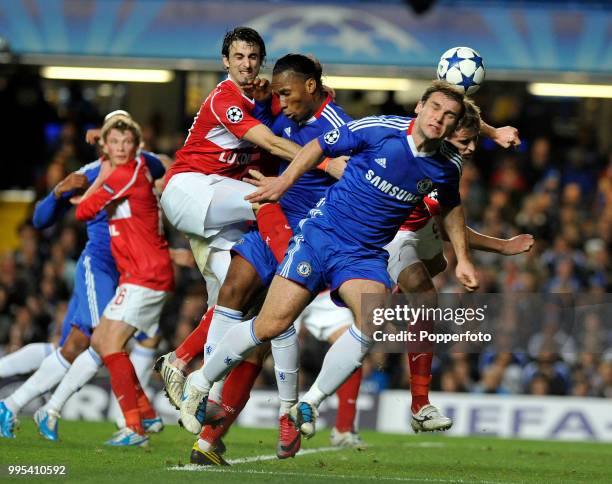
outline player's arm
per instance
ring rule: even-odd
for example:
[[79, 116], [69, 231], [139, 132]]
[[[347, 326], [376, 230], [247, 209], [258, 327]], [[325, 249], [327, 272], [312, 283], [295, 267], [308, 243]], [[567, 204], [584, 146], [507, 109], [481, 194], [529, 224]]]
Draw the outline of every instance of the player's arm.
[[341, 178], [346, 168], [349, 156], [342, 155], [338, 157], [334, 158], [325, 157], [321, 163], [317, 165], [317, 169], [320, 169], [334, 178], [339, 179]]
[[[480, 233], [468, 226], [467, 228], [468, 234], [468, 241], [470, 249], [478, 250], [495, 253], [508, 256], [512, 255], [516, 255], [530, 250], [534, 243], [534, 237], [530, 234], [521, 234], [509, 239], [503, 239], [490, 236]], [[438, 224], [443, 240], [450, 241], [443, 227], [442, 224]]]
[[519, 146], [521, 143], [517, 129], [511, 126], [507, 126], [496, 128], [488, 124], [482, 120], [480, 128], [480, 134], [489, 138], [502, 147], [507, 148], [514, 146]]
[[468, 248], [469, 248], [467, 230], [466, 230], [464, 213], [461, 203], [450, 208], [441, 204], [441, 213], [443, 221], [443, 227], [447, 234], [455, 252], [457, 260], [455, 272], [457, 278], [470, 293], [478, 288], [478, 282], [474, 266], [470, 258]]
[[284, 172], [278, 177], [258, 177], [254, 170], [248, 171], [255, 178], [252, 180], [245, 180], [254, 185], [259, 187], [256, 191], [244, 198], [251, 202], [278, 201], [285, 192], [306, 172], [316, 167], [323, 155], [323, 151], [317, 138], [308, 143], [300, 150]]
[[249, 129], [244, 135], [243, 138], [269, 152], [273, 155], [290, 161], [294, 159], [301, 147], [297, 144], [275, 135], [268, 127], [262, 124], [258, 124]]
[[[100, 174], [92, 186], [93, 190], [87, 192], [78, 203], [75, 216], [79, 220], [84, 221], [93, 219], [103, 209], [111, 202], [127, 195], [128, 184], [130, 183], [127, 171], [123, 169], [107, 169], [101, 169]], [[110, 162], [106, 164], [110, 167]]]
[[42, 229], [51, 226], [65, 214], [71, 206], [69, 202], [70, 197], [78, 191], [86, 189], [89, 183], [86, 175], [77, 171], [71, 173], [59, 183], [54, 188], [45, 198], [38, 202], [35, 208], [33, 216], [33, 225], [38, 229]]

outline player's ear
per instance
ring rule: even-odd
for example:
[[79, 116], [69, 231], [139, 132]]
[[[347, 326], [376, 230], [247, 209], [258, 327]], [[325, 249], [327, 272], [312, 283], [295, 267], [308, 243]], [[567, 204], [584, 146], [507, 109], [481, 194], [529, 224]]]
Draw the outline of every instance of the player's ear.
[[312, 95], [316, 91], [317, 85], [316, 81], [312, 78], [308, 78], [310, 79], [307, 79], [305, 85], [307, 93]]
[[226, 56], [222, 56], [222, 59], [225, 69], [229, 69], [229, 60]]
[[419, 101], [416, 106], [414, 110], [414, 112], [418, 114], [422, 109], [423, 105], [423, 102], [421, 101]]

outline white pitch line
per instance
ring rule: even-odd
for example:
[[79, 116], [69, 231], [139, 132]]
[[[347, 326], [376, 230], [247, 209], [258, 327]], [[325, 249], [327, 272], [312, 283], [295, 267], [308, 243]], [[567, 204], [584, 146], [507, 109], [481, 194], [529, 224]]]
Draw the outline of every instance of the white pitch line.
[[176, 467], [168, 468], [174, 470], [199, 471], [234, 474], [261, 475], [295, 477], [303, 477], [320, 478], [328, 480], [339, 479], [354, 480], [377, 480], [401, 482], [426, 482], [430, 483], [483, 484], [514, 484], [506, 481], [471, 480], [455, 479], [412, 477], [374, 476], [368, 477], [355, 475], [337, 474], [330, 474], [302, 472], [270, 471], [247, 469], [235, 469], [224, 467], [208, 467], [196, 466], [197, 469], [191, 468], [191, 464], [180, 468]]
[[[231, 465], [235, 465], [267, 461], [274, 460], [278, 460], [278, 458], [274, 453], [269, 455], [264, 455], [249, 457], [234, 459], [226, 461]], [[213, 466], [202, 466], [194, 464], [189, 464], [182, 466], [173, 466], [168, 468], [168, 470], [191, 471], [202, 471], [217, 470], [217, 468]], [[305, 449], [300, 450], [296, 455], [296, 457], [323, 452], [333, 452], [341, 450], [346, 450], [346, 448], [336, 447], [320, 447], [322, 448]]]

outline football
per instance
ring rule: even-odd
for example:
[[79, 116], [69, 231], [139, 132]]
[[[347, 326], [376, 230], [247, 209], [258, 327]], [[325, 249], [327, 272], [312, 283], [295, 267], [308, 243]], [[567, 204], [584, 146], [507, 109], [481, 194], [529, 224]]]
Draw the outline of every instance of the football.
[[442, 54], [438, 64], [437, 75], [438, 79], [448, 82], [463, 90], [466, 94], [470, 95], [476, 92], [480, 87], [485, 78], [485, 67], [483, 59], [477, 51], [468, 47], [453, 47]]

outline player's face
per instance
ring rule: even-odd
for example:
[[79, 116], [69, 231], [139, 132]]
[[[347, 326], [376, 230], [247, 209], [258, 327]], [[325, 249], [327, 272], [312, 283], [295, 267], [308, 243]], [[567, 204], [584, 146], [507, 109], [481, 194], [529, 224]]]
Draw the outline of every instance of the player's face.
[[113, 166], [125, 164], [136, 156], [136, 145], [133, 133], [128, 130], [124, 131], [120, 131], [116, 129], [111, 129], [107, 136], [103, 146], [105, 153]]
[[466, 160], [471, 159], [477, 146], [478, 138], [478, 133], [474, 130], [459, 129], [453, 132], [447, 140], [456, 147], [461, 157]]
[[223, 57], [223, 62], [231, 78], [240, 86], [244, 85], [252, 81], [258, 76], [261, 65], [261, 60], [260, 49], [258, 45], [245, 42], [246, 41], [235, 41], [230, 45], [229, 52], [229, 57]]
[[300, 123], [305, 121], [311, 117], [313, 113], [313, 94], [316, 89], [316, 82], [312, 79], [304, 80], [302, 76], [296, 74], [291, 71], [285, 71], [273, 77], [271, 85], [272, 89], [279, 95], [280, 105], [284, 115], [296, 122]]
[[424, 138], [430, 140], [439, 140], [447, 137], [454, 129], [457, 121], [461, 112], [461, 107], [459, 103], [440, 92], [433, 92], [425, 103], [419, 102], [415, 110], [417, 114], [415, 127], [419, 129]]

